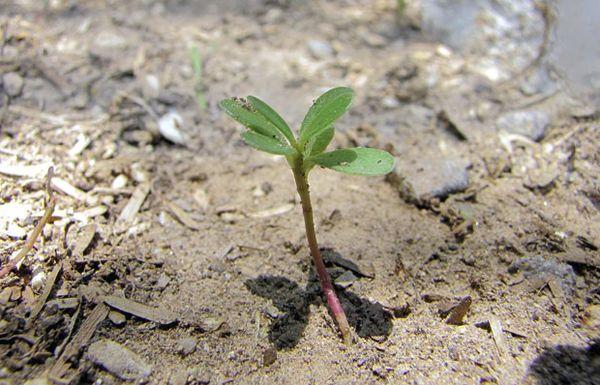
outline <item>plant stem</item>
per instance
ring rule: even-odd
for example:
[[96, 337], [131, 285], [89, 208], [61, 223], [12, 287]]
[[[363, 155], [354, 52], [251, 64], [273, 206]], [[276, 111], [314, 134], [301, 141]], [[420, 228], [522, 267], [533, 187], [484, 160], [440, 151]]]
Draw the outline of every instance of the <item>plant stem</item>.
[[303, 162], [300, 156], [294, 162], [292, 167], [295, 181], [298, 193], [301, 199], [307, 239], [315, 267], [321, 286], [322, 290], [325, 295], [327, 302], [342, 335], [343, 340], [345, 344], [351, 344], [351, 336], [348, 322], [345, 313], [333, 286], [319, 250], [314, 225], [313, 214], [309, 191], [307, 176], [303, 169]]

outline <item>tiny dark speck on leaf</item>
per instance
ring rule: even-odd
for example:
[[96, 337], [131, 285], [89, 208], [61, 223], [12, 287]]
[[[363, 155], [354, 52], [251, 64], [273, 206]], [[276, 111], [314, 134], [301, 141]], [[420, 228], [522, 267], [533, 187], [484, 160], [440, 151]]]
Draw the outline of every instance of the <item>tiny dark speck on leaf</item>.
[[378, 161], [377, 159], [377, 164], [381, 164], [382, 162], [382, 161], [380, 158]]

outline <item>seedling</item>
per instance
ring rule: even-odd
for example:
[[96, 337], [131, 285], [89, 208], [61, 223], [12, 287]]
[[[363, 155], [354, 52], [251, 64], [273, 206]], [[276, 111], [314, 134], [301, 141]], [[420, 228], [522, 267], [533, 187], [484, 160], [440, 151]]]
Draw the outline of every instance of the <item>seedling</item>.
[[308, 180], [308, 173], [317, 165], [347, 174], [373, 176], [384, 175], [390, 172], [394, 165], [394, 157], [385, 151], [369, 148], [356, 148], [340, 149], [329, 152], [324, 152], [334, 136], [333, 123], [349, 109], [353, 98], [353, 92], [350, 88], [338, 87], [327, 91], [315, 101], [304, 118], [299, 131], [299, 137], [295, 137], [288, 125], [274, 109], [256, 97], [250, 96], [244, 99], [235, 97], [223, 100], [218, 104], [232, 118], [249, 129], [241, 134], [242, 140], [254, 148], [268, 153], [285, 156], [293, 174], [302, 205], [307, 239], [320, 284], [345, 343], [351, 343], [351, 336], [347, 319], [331, 281], [320, 253], [315, 232]]
[[190, 56], [191, 58], [194, 77], [194, 89], [199, 109], [202, 111], [206, 111], [206, 100], [204, 94], [204, 86], [202, 78], [202, 60], [198, 46], [192, 46], [190, 49]]

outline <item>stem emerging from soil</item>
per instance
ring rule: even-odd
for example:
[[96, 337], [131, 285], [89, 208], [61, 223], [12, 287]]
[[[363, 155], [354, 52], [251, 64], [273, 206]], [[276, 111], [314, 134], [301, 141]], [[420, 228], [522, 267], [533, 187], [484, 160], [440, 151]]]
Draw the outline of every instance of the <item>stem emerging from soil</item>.
[[343, 340], [345, 344], [351, 344], [351, 336], [348, 322], [344, 311], [338, 297], [332, 284], [331, 279], [326, 269], [321, 255], [318, 246], [314, 225], [312, 208], [309, 191], [309, 187], [306, 173], [303, 169], [303, 162], [301, 156], [293, 163], [293, 173], [298, 193], [301, 199], [302, 206], [307, 238], [310, 250], [323, 293], [324, 293], [331, 311], [342, 335]]

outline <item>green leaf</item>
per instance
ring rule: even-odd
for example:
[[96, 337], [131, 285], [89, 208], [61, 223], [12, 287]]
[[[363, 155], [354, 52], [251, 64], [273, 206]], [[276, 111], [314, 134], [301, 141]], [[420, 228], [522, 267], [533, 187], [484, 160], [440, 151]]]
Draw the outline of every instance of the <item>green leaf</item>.
[[303, 145], [312, 137], [319, 134], [330, 126], [336, 120], [344, 114], [350, 107], [353, 97], [353, 92], [350, 88], [344, 87], [337, 87], [326, 92], [317, 99], [310, 108], [302, 123], [300, 133], [300, 144]]
[[395, 163], [395, 159], [392, 155], [385, 151], [376, 149], [374, 148], [356, 148], [342, 149], [317, 155], [308, 159], [309, 162], [313, 162], [318, 165], [348, 174], [369, 176], [384, 175], [392, 171]]
[[315, 156], [323, 152], [327, 147], [333, 138], [334, 136], [334, 127], [330, 126], [325, 130], [309, 139], [310, 140], [306, 143], [304, 153], [305, 157]]
[[269, 153], [279, 155], [293, 155], [297, 153], [295, 149], [284, 144], [277, 140], [257, 133], [252, 131], [246, 131], [241, 134], [242, 139], [249, 145], [259, 150]]
[[271, 123], [245, 100], [240, 98], [231, 98], [222, 100], [218, 105], [232, 118], [256, 133], [275, 139], [283, 144], [285, 140], [276, 127]]
[[287, 139], [290, 144], [295, 144], [295, 138], [291, 130], [288, 125], [282, 117], [272, 108], [267, 104], [258, 98], [253, 96], [248, 96], [247, 99], [258, 113], [259, 113], [268, 121]]

